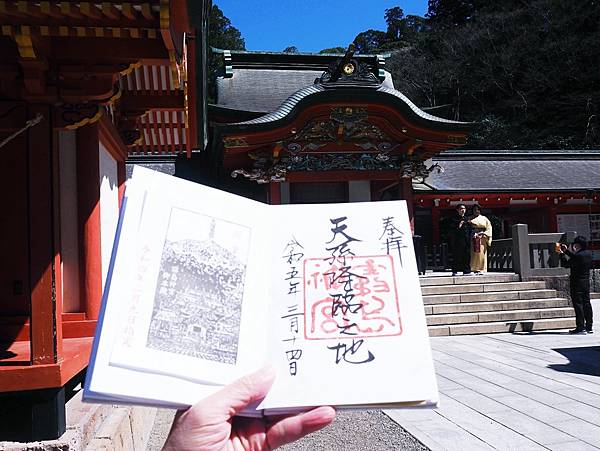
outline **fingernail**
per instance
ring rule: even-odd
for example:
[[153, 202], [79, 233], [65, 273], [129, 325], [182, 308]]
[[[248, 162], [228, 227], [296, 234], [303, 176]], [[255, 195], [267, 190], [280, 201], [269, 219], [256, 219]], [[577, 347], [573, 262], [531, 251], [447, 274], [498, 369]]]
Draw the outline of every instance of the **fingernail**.
[[317, 425], [331, 422], [335, 419], [336, 413], [335, 409], [329, 406], [322, 406], [308, 412], [304, 414], [305, 416], [304, 420], [306, 424], [311, 425]]

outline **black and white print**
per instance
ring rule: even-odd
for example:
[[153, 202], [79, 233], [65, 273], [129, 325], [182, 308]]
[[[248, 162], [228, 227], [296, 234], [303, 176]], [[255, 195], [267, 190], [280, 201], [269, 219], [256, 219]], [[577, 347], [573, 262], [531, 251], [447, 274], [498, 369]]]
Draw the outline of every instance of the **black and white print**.
[[172, 208], [167, 234], [162, 253], [160, 269], [146, 346], [149, 348], [227, 364], [235, 364], [237, 359], [244, 283], [250, 236], [250, 228], [244, 226], [179, 208]]

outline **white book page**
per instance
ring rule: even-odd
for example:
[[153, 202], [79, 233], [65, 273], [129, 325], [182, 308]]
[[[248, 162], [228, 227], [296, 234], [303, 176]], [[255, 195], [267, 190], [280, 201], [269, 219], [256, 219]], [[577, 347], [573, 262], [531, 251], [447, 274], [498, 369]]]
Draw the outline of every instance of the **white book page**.
[[273, 250], [270, 359], [276, 365], [278, 374], [275, 384], [260, 407], [270, 409], [323, 405], [373, 405], [406, 402], [437, 403], [437, 389], [406, 205], [404, 201], [368, 203], [276, 206], [272, 244]]
[[[121, 374], [137, 373], [151, 384], [161, 380], [182, 381], [187, 389], [208, 384], [218, 386], [226, 384], [264, 364], [266, 357], [266, 331], [264, 327], [269, 287], [264, 281], [269, 258], [262, 247], [266, 233], [262, 223], [268, 213], [265, 205], [220, 191], [136, 167], [131, 183], [139, 192], [131, 202], [138, 217], [137, 224], [123, 227], [106, 305], [101, 338], [96, 358], [113, 373], [119, 368]], [[165, 401], [180, 403], [183, 397], [181, 390], [159, 385], [128, 391], [131, 387], [119, 392], [127, 396], [156, 397]], [[100, 392], [117, 393], [121, 380], [103, 381], [101, 391], [95, 383], [103, 377], [96, 368], [91, 390]], [[144, 374], [153, 374], [154, 378], [145, 378]], [[201, 387], [204, 394], [212, 391]]]
[[[109, 280], [105, 287], [104, 298], [86, 378], [83, 397], [86, 402], [127, 402], [158, 406], [181, 407], [190, 405], [218, 390], [221, 387], [203, 385], [172, 376], [157, 374], [111, 365], [109, 361], [113, 343], [121, 325], [120, 319], [131, 309], [130, 285], [129, 281], [136, 267], [136, 258], [135, 254], [136, 240], [119, 238], [136, 236], [140, 226], [141, 213], [144, 205], [145, 189], [129, 180], [127, 186], [123, 203], [127, 212], [126, 217], [119, 222], [120, 233], [118, 237], [119, 259], [113, 258], [109, 274]], [[108, 305], [105, 300], [110, 296], [112, 300]], [[118, 274], [114, 279], [112, 274]]]

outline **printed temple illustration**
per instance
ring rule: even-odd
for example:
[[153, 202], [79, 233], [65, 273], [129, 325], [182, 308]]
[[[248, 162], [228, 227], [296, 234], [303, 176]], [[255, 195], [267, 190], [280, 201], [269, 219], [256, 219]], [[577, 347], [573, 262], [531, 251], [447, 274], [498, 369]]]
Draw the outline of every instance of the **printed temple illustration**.
[[247, 227], [180, 209], [174, 208], [171, 213], [167, 237], [163, 249], [160, 272], [156, 289], [153, 309], [146, 346], [150, 348], [227, 364], [235, 364], [237, 357], [247, 252], [251, 233]]

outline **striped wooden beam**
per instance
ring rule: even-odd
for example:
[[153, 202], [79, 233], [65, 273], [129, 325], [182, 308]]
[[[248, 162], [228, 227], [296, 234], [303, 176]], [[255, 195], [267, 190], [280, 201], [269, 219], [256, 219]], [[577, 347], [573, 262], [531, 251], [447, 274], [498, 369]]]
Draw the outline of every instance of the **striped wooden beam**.
[[102, 11], [96, 7], [95, 3], [85, 2], [81, 2], [79, 8], [82, 14], [87, 17], [98, 20], [103, 17]]
[[0, 29], [0, 34], [7, 36], [14, 36], [21, 35], [51, 37], [82, 37], [121, 38], [127, 39], [132, 38], [139, 39], [158, 40], [158, 34], [155, 29], [139, 28], [90, 27], [68, 26], [37, 26], [15, 25], [3, 25]]

